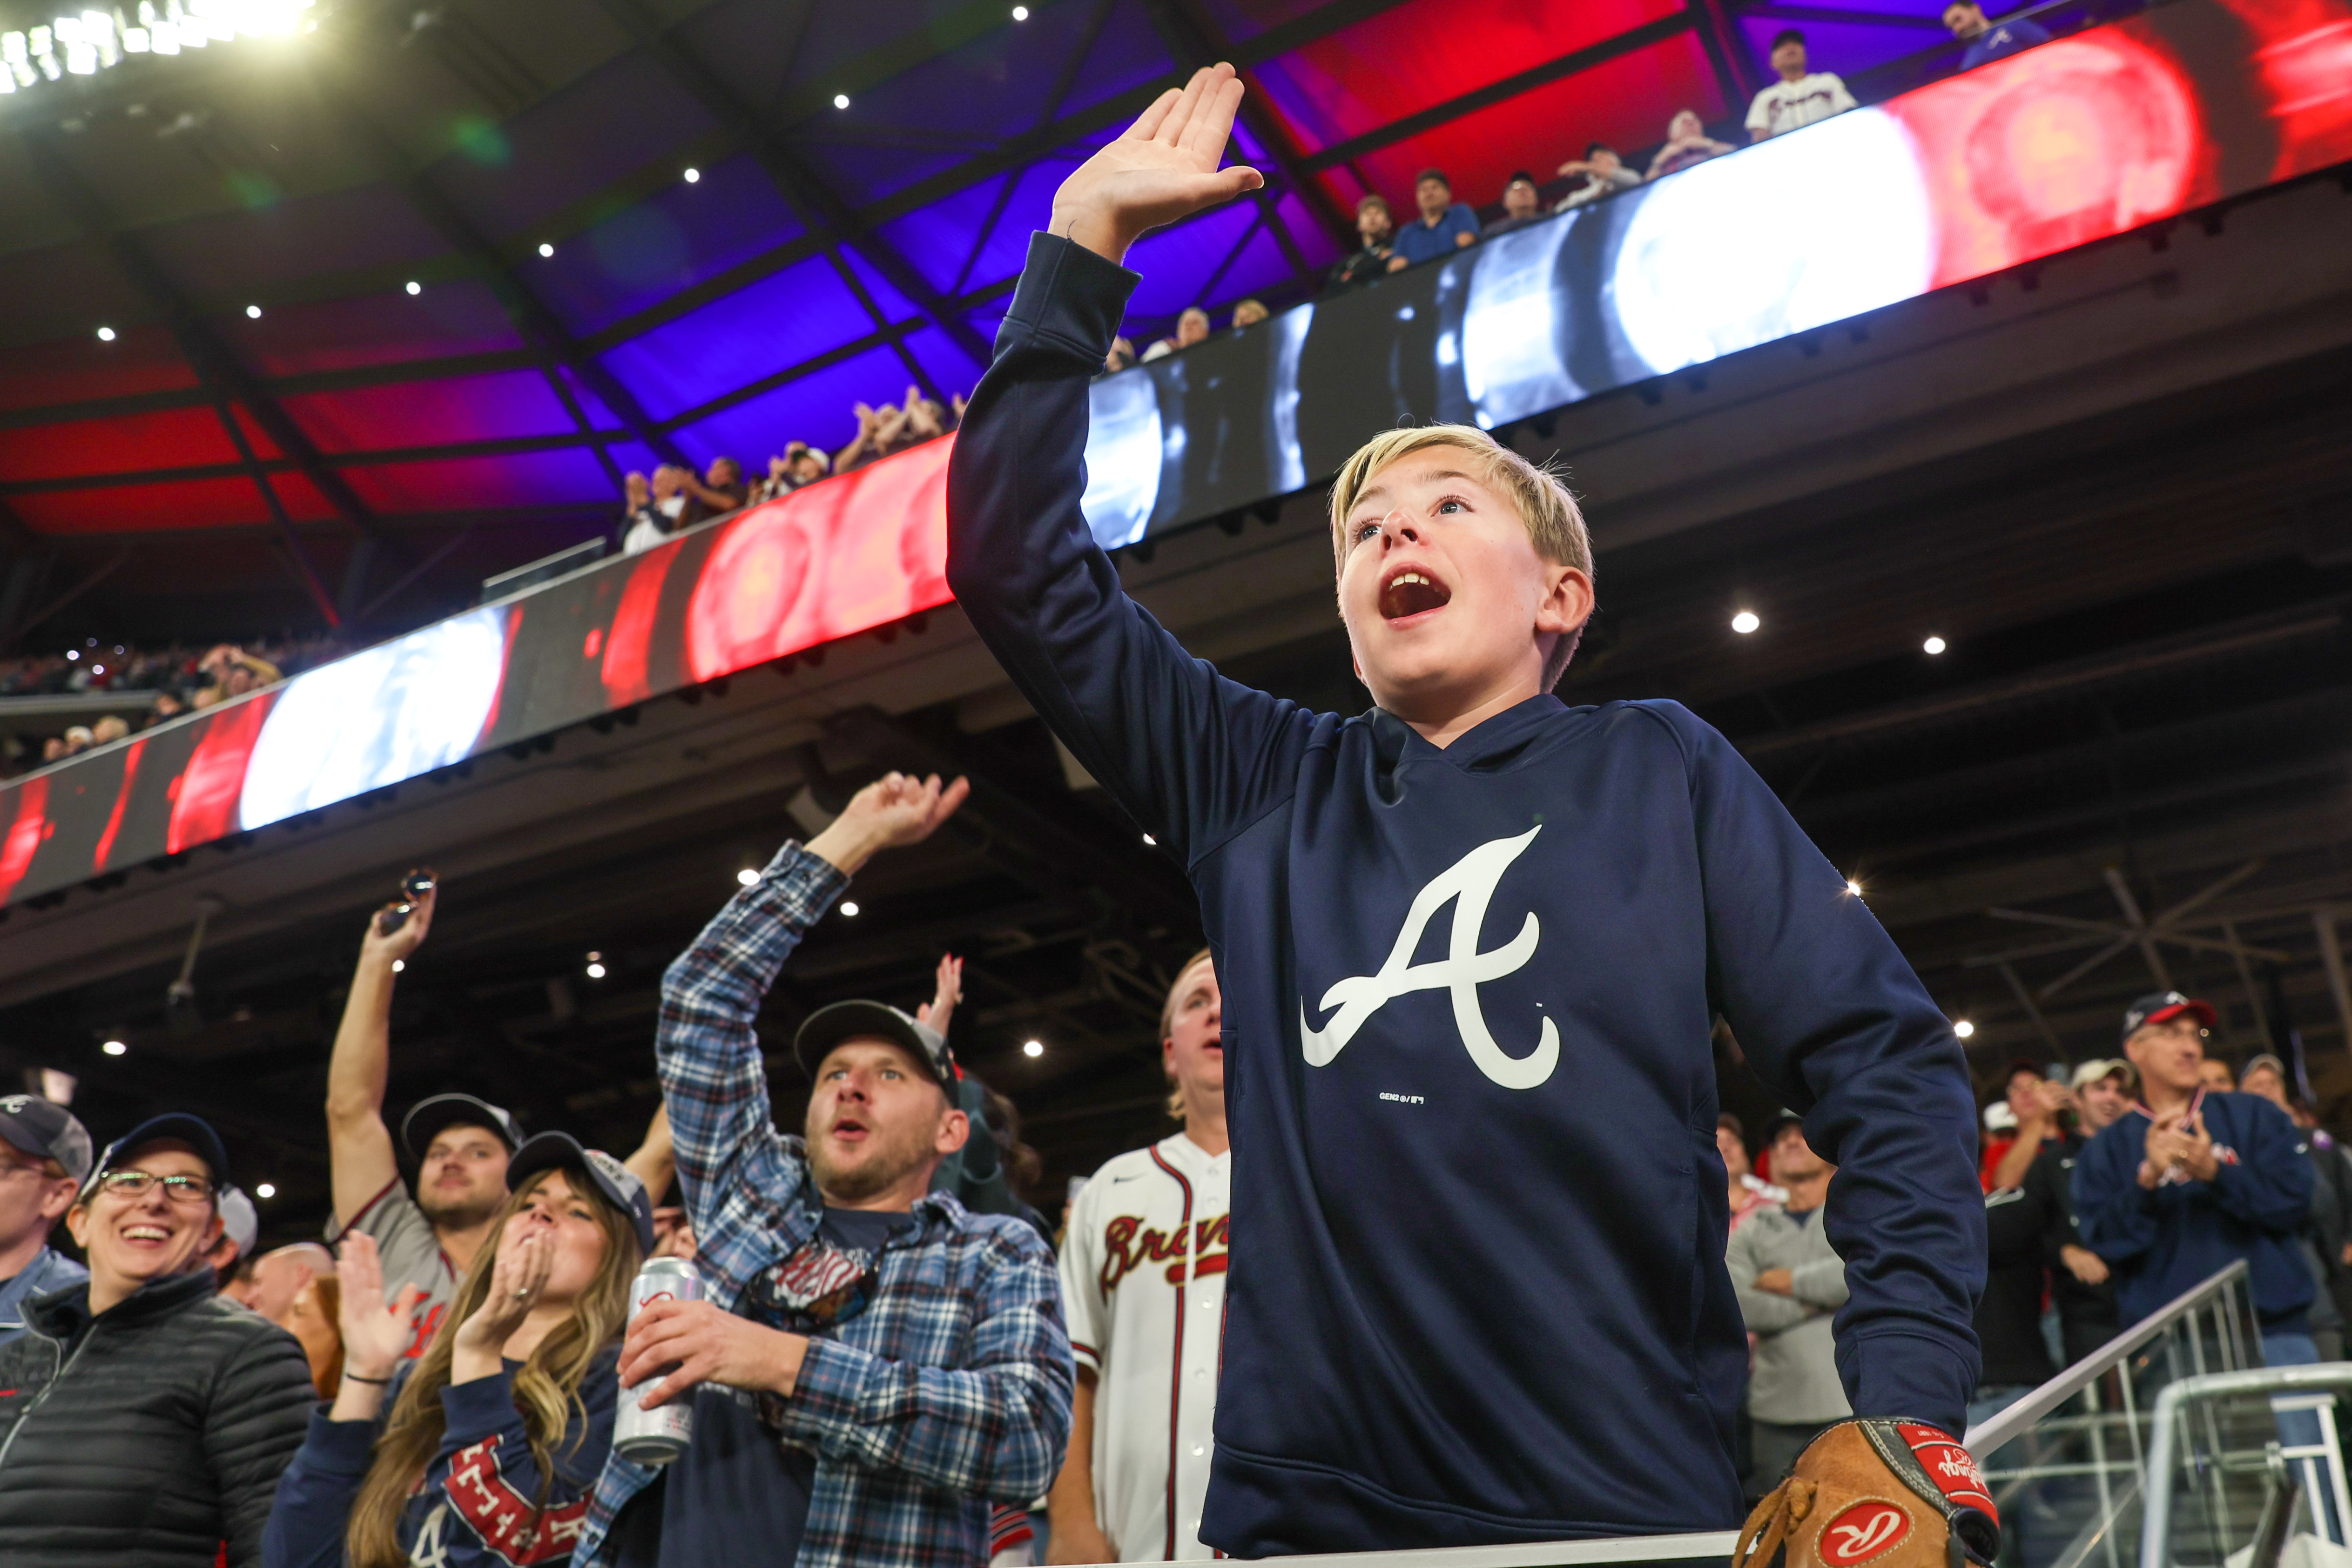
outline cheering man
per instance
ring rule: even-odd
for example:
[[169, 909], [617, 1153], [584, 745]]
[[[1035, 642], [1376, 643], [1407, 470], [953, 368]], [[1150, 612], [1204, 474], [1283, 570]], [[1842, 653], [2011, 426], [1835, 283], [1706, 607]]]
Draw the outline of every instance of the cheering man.
[[[1569, 708], [1550, 695], [1593, 604], [1590, 543], [1566, 486], [1474, 427], [1391, 430], [1343, 465], [1331, 499], [1339, 612], [1376, 707], [1355, 719], [1317, 714], [1220, 677], [1128, 599], [1082, 517], [1088, 390], [1138, 277], [1118, 263], [1139, 235], [1259, 186], [1255, 170], [1218, 170], [1243, 86], [1223, 65], [1169, 92], [1065, 182], [1028, 262], [950, 461], [949, 578], [962, 608], [1024, 695], [1077, 758], [1192, 874], [1224, 990], [1223, 1013], [1235, 1176], [1216, 1441], [1200, 1539], [1241, 1557], [1720, 1529], [1739, 1517], [1731, 1429], [1747, 1347], [1724, 1256], [1727, 1217], [1709, 1024], [1718, 1011], [1838, 1176], [1822, 1220], [1850, 1288], [1835, 1323], [1840, 1377], [1863, 1423], [1821, 1439], [1874, 1448], [1890, 1485], [1961, 1488], [1973, 1468], [1954, 1442], [1979, 1362], [1969, 1319], [1986, 1260], [1982, 1204], [1969, 1163], [1974, 1107], [1958, 1041], [1882, 928], [1726, 740], [1672, 702]], [[1923, 1546], [1956, 1531], [1983, 1552], [1998, 1533], [1977, 1500], [1937, 1495]]]

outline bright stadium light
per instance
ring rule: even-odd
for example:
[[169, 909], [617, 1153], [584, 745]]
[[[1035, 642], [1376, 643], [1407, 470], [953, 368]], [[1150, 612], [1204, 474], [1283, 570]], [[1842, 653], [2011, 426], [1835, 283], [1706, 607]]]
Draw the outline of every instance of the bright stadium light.
[[1862, 895], [1864, 892], [1863, 884], [1857, 880], [1850, 878], [1845, 883], [1846, 890], [1850, 895], [1858, 897]]
[[264, 1200], [272, 1199], [277, 1194], [277, 1189], [273, 1183], [263, 1182], [257, 1185], [254, 1196]]
[[116, 332], [109, 326], [101, 326], [97, 329], [96, 337], [102, 342], [110, 342], [116, 340]]
[[554, 253], [554, 248], [551, 243], [542, 242], [538, 246], [538, 254], [543, 258], [551, 258]]
[[404, 291], [412, 297], [420, 295], [422, 290], [421, 283], [412, 279], [404, 285]]
[[246, 308], [246, 314], [249, 319], [257, 319], [263, 315], [262, 308], [257, 304], [249, 304]]
[[392, 966], [393, 972], [396, 974], [404, 972], [404, 960], [395, 959]]
[[1012, 19], [1016, 22], [1024, 22], [1028, 19], [1030, 13], [1028, 7], [1024, 5], [1014, 5], [1011, 12]]
[[837, 110], [845, 110], [849, 107], [850, 99], [846, 94], [835, 94], [833, 99], [833, 105]]
[[1923, 643], [1923, 650], [1926, 654], [1932, 656], [1943, 653], [1948, 646], [1946, 640], [1939, 636], [1931, 635]]
[[116, 1057], [123, 1056], [129, 1048], [125, 1042], [118, 1039], [111, 1039], [103, 1042], [101, 1049], [106, 1055]]
[[740, 870], [736, 874], [740, 885], [748, 887], [757, 884], [761, 874], [758, 870], [747, 867]]
[[856, 901], [845, 901], [839, 905], [840, 913], [845, 917], [856, 917], [860, 913], [860, 906]]
[[1730, 622], [1731, 629], [1737, 633], [1744, 635], [1755, 632], [1760, 626], [1760, 619], [1753, 611], [1742, 610], [1735, 614]]
[[698, 167], [688, 167], [683, 172], [682, 177], [687, 183], [698, 183], [701, 176]]
[[1975, 1025], [1969, 1019], [1962, 1019], [1954, 1022], [1953, 1027], [1955, 1034], [1959, 1038], [1965, 1040], [1972, 1037], [1975, 1031]]
[[1032, 1059], [1041, 1058], [1045, 1051], [1045, 1047], [1042, 1041], [1034, 1039], [1024, 1042], [1022, 1048], [1024, 1055]]

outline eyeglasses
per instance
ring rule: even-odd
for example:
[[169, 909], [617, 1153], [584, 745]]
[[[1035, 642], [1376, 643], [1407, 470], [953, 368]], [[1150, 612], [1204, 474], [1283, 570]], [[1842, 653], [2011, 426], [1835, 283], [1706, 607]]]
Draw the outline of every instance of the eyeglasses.
[[159, 1176], [134, 1168], [108, 1171], [100, 1177], [100, 1186], [106, 1193], [130, 1200], [143, 1198], [159, 1182], [171, 1202], [191, 1206], [209, 1202], [215, 1194], [212, 1183], [205, 1177], [184, 1175]]

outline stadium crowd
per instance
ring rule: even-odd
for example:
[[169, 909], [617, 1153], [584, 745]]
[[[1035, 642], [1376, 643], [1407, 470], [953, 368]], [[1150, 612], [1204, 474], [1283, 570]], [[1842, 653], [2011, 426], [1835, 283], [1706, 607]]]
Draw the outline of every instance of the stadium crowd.
[[[28, 1093], [0, 1098], [0, 1560], [51, 1563], [684, 1564], [740, 1559], [829, 1563], [1107, 1562], [1195, 1558], [1219, 1368], [1218, 1336], [1180, 1331], [1222, 1315], [1231, 1191], [1218, 974], [1204, 950], [1174, 976], [1158, 1025], [1174, 1133], [1073, 1184], [1057, 1224], [1029, 1205], [1040, 1166], [1010, 1104], [959, 1064], [950, 1040], [962, 965], [943, 958], [932, 997], [910, 1014], [879, 999], [835, 1003], [806, 1017], [790, 1048], [814, 1088], [797, 1134], [775, 1127], [755, 1018], [800, 939], [874, 854], [923, 840], [961, 806], [965, 788], [888, 775], [805, 844], [788, 841], [667, 971], [654, 1050], [664, 1102], [638, 1150], [620, 1160], [461, 1092], [434, 1093], [387, 1120], [393, 988], [430, 933], [439, 886], [370, 916], [330, 1060], [325, 1118], [334, 1208], [324, 1237], [256, 1255], [257, 1225], [220, 1136], [195, 1115], [159, 1114], [100, 1148], [68, 1108]], [[1990, 1276], [1975, 1319], [1985, 1366], [1970, 1421], [1982, 1421], [2234, 1257], [2248, 1258], [2269, 1364], [2338, 1356], [2352, 1290], [2352, 1169], [2278, 1056], [2253, 1054], [2237, 1071], [2206, 1050], [2215, 1009], [2174, 991], [2139, 998], [2122, 1019], [2117, 1056], [2071, 1066], [2015, 1061], [1982, 1119]], [[1750, 1498], [1768, 1490], [1817, 1434], [1850, 1414], [1833, 1355], [1845, 1269], [1819, 1220], [1835, 1172], [1783, 1112], [1752, 1148], [1737, 1117], [1719, 1120], [1731, 1279], [1752, 1344], [1738, 1449]], [[664, 1464], [626, 1445], [649, 1406], [691, 1410], [684, 1451]], [[635, 1310], [631, 1280], [651, 1257], [686, 1262], [702, 1287]]]
[[[290, 636], [268, 643], [216, 644], [201, 652], [188, 648], [141, 649], [87, 638], [81, 647], [0, 660], [0, 780], [121, 739], [176, 716], [260, 688], [342, 655], [349, 648], [334, 637]], [[52, 730], [11, 715], [8, 698], [103, 697], [109, 695], [131, 698], [133, 706], [89, 722]]]

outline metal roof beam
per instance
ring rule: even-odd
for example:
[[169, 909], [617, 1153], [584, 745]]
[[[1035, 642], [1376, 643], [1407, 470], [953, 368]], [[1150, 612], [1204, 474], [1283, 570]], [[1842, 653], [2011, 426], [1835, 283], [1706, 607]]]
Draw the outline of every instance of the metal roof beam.
[[[992, 348], [929, 282], [870, 225], [852, 205], [834, 192], [784, 138], [781, 123], [757, 112], [634, 0], [600, 0], [603, 9], [698, 100], [708, 114], [752, 150], [778, 193], [806, 228], [826, 232], [850, 246], [982, 368], [992, 362]], [[841, 272], [879, 328], [888, 325], [846, 265]], [[930, 380], [901, 348], [902, 358], [920, 382]], [[940, 396], [939, 389], [926, 386], [931, 396]]]

